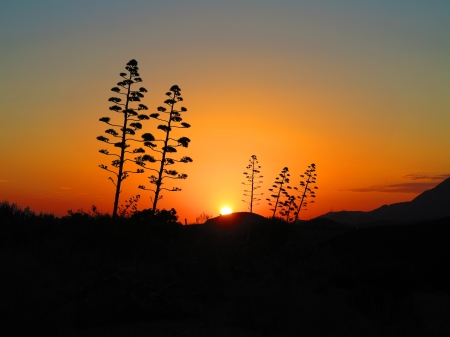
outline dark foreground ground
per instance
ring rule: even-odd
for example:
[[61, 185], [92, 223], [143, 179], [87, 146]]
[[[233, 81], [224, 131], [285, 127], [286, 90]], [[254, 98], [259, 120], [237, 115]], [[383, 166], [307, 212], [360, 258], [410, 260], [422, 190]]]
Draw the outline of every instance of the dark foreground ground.
[[349, 229], [329, 221], [315, 221], [294, 225], [264, 220], [230, 226], [201, 225], [184, 227], [176, 224], [159, 224], [128, 220], [116, 224], [103, 217], [74, 216], [64, 219], [43, 219], [4, 221], [0, 226], [1, 291], [0, 310], [2, 336], [303, 336], [431, 336], [450, 335], [450, 278], [447, 274], [450, 264], [450, 219], [412, 225]]

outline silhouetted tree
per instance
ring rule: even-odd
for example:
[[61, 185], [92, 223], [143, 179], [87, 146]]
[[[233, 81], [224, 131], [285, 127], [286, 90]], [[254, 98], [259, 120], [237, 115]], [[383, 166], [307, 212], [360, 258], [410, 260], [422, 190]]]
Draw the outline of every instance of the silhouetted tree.
[[[110, 141], [109, 138], [102, 136], [97, 137], [98, 140], [111, 145], [118, 149], [119, 153], [111, 153], [106, 149], [99, 150], [100, 153], [114, 157], [111, 164], [115, 169], [110, 169], [107, 165], [101, 164], [99, 167], [114, 174], [115, 178], [109, 177], [116, 188], [113, 211], [113, 217], [117, 217], [117, 212], [122, 181], [127, 178], [130, 173], [144, 173], [145, 161], [154, 162], [153, 157], [144, 154], [145, 150], [141, 148], [136, 148], [131, 151], [128, 141], [137, 139], [131, 139], [130, 136], [134, 136], [137, 130], [142, 128], [140, 121], [150, 119], [147, 115], [138, 113], [138, 111], [149, 109], [143, 104], [139, 103], [147, 90], [141, 86], [138, 90], [132, 90], [132, 86], [143, 81], [138, 72], [139, 69], [137, 61], [133, 59], [128, 62], [125, 68], [128, 73], [119, 73], [123, 80], [117, 83], [117, 87], [113, 87], [111, 90], [116, 93], [124, 96], [123, 99], [119, 97], [112, 97], [108, 100], [114, 104], [109, 109], [114, 112], [120, 113], [122, 117], [122, 125], [112, 123], [110, 117], [103, 117], [99, 120], [113, 127], [104, 132], [117, 139], [117, 141]], [[125, 161], [129, 161], [141, 166], [136, 171], [124, 170], [124, 165]], [[139, 155], [133, 159], [126, 158], [126, 154]], [[137, 107], [131, 107], [132, 102], [137, 102]]]
[[280, 197], [288, 197], [289, 193], [285, 190], [290, 188], [290, 186], [282, 187], [289, 183], [289, 178], [290, 176], [288, 167], [284, 167], [278, 177], [274, 178], [276, 179], [272, 188], [268, 190], [272, 193], [271, 196], [274, 200], [273, 201], [269, 198], [266, 198], [267, 201], [269, 201], [269, 206], [274, 206], [269, 210], [273, 211], [272, 219], [276, 216], [277, 209], [280, 204]]
[[[160, 162], [160, 169], [152, 169], [158, 174], [149, 176], [151, 184], [155, 185], [155, 189], [148, 189], [144, 186], [140, 184], [139, 188], [154, 192], [152, 212], [155, 213], [157, 207], [157, 203], [162, 197], [160, 194], [162, 190], [173, 191], [182, 191], [179, 187], [166, 188], [162, 187], [164, 179], [186, 179], [188, 175], [174, 170], [167, 169], [166, 167], [173, 165], [178, 162], [187, 163], [194, 161], [189, 157], [185, 156], [177, 160], [169, 157], [170, 154], [177, 152], [177, 147], [189, 147], [190, 139], [186, 137], [182, 137], [175, 139], [170, 137], [172, 128], [190, 128], [189, 124], [182, 121], [181, 113], [187, 112], [186, 108], [182, 107], [178, 110], [175, 109], [175, 105], [184, 99], [181, 96], [181, 90], [177, 85], [173, 85], [166, 94], [169, 98], [163, 102], [169, 106], [169, 110], [161, 106], [157, 108], [158, 111], [167, 115], [167, 119], [160, 118], [160, 113], [153, 113], [148, 116], [163, 122], [165, 124], [159, 124], [157, 128], [165, 133], [164, 139], [156, 140], [152, 137], [148, 137], [148, 141], [143, 144], [150, 147], [152, 150], [161, 154], [161, 160], [155, 160]], [[154, 142], [162, 141], [163, 143], [161, 150], [156, 149]]]
[[263, 193], [255, 194], [254, 191], [262, 186], [258, 185], [263, 181], [255, 181], [255, 179], [260, 179], [264, 176], [259, 175], [261, 166], [257, 166], [258, 162], [256, 155], [252, 155], [249, 160], [250, 164], [246, 168], [250, 171], [242, 173], [246, 176], [247, 182], [243, 182], [244, 185], [250, 186], [250, 190], [244, 190], [244, 196], [250, 197], [250, 201], [242, 200], [244, 202], [249, 203], [249, 209], [252, 214], [252, 210], [254, 203], [262, 200], [256, 196], [263, 195]]
[[316, 183], [316, 166], [313, 162], [304, 173], [304, 175], [299, 176], [306, 179], [306, 181], [300, 181], [300, 188], [294, 187], [294, 189], [299, 191], [303, 191], [302, 195], [299, 197], [300, 201], [298, 205], [295, 213], [295, 217], [294, 222], [298, 219], [302, 206], [306, 211], [307, 203], [314, 203], [314, 200], [308, 201], [307, 200], [308, 197], [315, 198], [315, 193], [313, 189], [318, 189], [318, 187], [313, 185]]

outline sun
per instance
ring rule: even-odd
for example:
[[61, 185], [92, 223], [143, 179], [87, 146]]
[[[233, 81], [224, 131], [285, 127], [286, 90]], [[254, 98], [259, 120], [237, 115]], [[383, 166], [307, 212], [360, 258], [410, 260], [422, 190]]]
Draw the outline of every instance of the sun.
[[232, 211], [230, 207], [226, 206], [222, 208], [220, 213], [222, 214], [220, 215], [224, 215], [232, 213]]

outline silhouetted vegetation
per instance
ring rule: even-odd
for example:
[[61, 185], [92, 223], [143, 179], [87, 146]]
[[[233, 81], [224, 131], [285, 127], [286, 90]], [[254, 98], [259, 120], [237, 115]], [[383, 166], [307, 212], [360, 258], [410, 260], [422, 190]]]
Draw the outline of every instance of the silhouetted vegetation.
[[294, 221], [298, 219], [300, 212], [302, 208], [306, 210], [308, 203], [314, 203], [314, 199], [309, 201], [307, 199], [316, 197], [314, 189], [318, 189], [318, 187], [314, 185], [316, 182], [316, 178], [317, 174], [315, 173], [316, 167], [313, 162], [304, 173], [304, 175], [300, 175], [300, 177], [305, 178], [305, 181], [300, 181], [300, 188], [294, 187], [294, 189], [303, 193], [298, 198], [300, 201], [296, 209]]
[[[141, 121], [150, 119], [147, 115], [137, 113], [140, 111], [149, 109], [143, 104], [138, 103], [136, 108], [132, 106], [132, 102], [140, 102], [147, 90], [141, 86], [138, 90], [132, 90], [132, 86], [143, 81], [138, 72], [139, 69], [137, 61], [133, 59], [128, 62], [125, 68], [128, 73], [119, 73], [123, 80], [117, 83], [117, 87], [113, 87], [111, 91], [123, 96], [123, 99], [119, 97], [112, 97], [108, 100], [114, 104], [109, 109], [115, 112], [120, 113], [123, 118], [122, 124], [118, 124], [112, 123], [110, 117], [103, 117], [99, 120], [113, 127], [104, 132], [117, 139], [115, 141], [105, 136], [98, 136], [97, 139], [119, 149], [119, 154], [115, 153], [110, 153], [109, 149], [102, 149], [98, 152], [114, 157], [111, 163], [112, 169], [102, 163], [99, 167], [115, 175], [109, 178], [116, 187], [112, 217], [116, 217], [119, 204], [119, 198], [121, 191], [121, 183], [127, 178], [130, 173], [144, 173], [145, 162], [155, 162], [151, 156], [145, 154], [145, 150], [141, 147], [130, 150], [130, 141], [140, 141], [131, 137], [136, 135], [136, 131], [142, 129]], [[135, 171], [123, 169], [125, 161], [133, 162], [139, 166]], [[126, 158], [126, 154], [131, 155], [137, 155], [133, 159]], [[144, 134], [142, 139], [147, 140], [146, 134]]]
[[[1, 311], [3, 322], [0, 333], [4, 336], [51, 336], [100, 335], [144, 335], [150, 332], [154, 335], [208, 336], [213, 335], [238, 336], [291, 336], [306, 335], [335, 336], [396, 336], [436, 335], [448, 331], [447, 308], [450, 279], [445, 272], [450, 256], [450, 247], [446, 242], [450, 234], [450, 218], [421, 224], [360, 229], [353, 229], [326, 219], [320, 219], [294, 224], [262, 218], [255, 223], [249, 237], [245, 213], [233, 223], [216, 226], [214, 221], [204, 225], [184, 226], [176, 222], [176, 210], [158, 211], [159, 221], [150, 210], [135, 213], [130, 217], [118, 217], [114, 222], [111, 216], [99, 213], [95, 207], [88, 211], [73, 211], [61, 218], [34, 212], [3, 201], [0, 205], [0, 256], [2, 268], [0, 286], [3, 290]], [[258, 215], [246, 213], [256, 220]]]
[[296, 197], [293, 195], [289, 194], [289, 192], [285, 191], [283, 196], [285, 197], [279, 203], [279, 214], [282, 219], [287, 222], [294, 220], [294, 213], [297, 205], [295, 201]]
[[248, 190], [244, 190], [244, 196], [249, 197], [249, 201], [241, 200], [249, 204], [249, 210], [251, 214], [253, 211], [253, 206], [260, 203], [255, 204], [253, 203], [262, 200], [257, 197], [264, 193], [255, 194], [255, 190], [256, 190], [262, 187], [258, 184], [262, 183], [262, 181], [255, 181], [255, 179], [260, 179], [264, 176], [259, 175], [261, 166], [258, 165], [258, 161], [256, 156], [253, 154], [249, 160], [250, 164], [246, 167], [248, 171], [243, 173], [246, 178], [246, 182], [241, 183], [251, 188]]
[[28, 207], [23, 208], [14, 203], [11, 203], [6, 200], [0, 202], [0, 214], [1, 224], [14, 223], [30, 223], [46, 221], [51, 221], [56, 219], [54, 215], [41, 213], [37, 214]]
[[122, 217], [129, 217], [136, 213], [137, 211], [137, 204], [140, 198], [140, 195], [136, 195], [129, 198], [125, 203], [125, 204], [120, 206], [118, 210], [118, 214]]
[[[152, 211], [156, 213], [157, 207], [157, 202], [162, 198], [161, 191], [181, 191], [180, 187], [163, 187], [164, 184], [163, 179], [187, 179], [187, 174], [181, 173], [175, 170], [165, 168], [176, 163], [188, 163], [193, 162], [191, 158], [186, 156], [176, 159], [167, 156], [177, 152], [177, 147], [189, 147], [190, 139], [184, 136], [177, 139], [170, 137], [172, 128], [189, 128], [191, 125], [183, 121], [181, 114], [188, 111], [185, 107], [181, 107], [179, 110], [175, 109], [175, 105], [183, 100], [181, 94], [181, 90], [176, 84], [169, 89], [171, 90], [165, 94], [170, 97], [163, 102], [169, 106], [169, 111], [164, 107], [161, 106], [156, 109], [162, 113], [167, 115], [167, 119], [161, 118], [159, 113], [152, 113], [149, 116], [165, 123], [158, 125], [158, 129], [165, 133], [165, 139], [157, 140], [152, 136], [145, 144], [150, 147], [153, 151], [160, 153], [162, 159], [157, 159], [160, 163], [159, 169], [151, 169], [157, 173], [149, 177], [151, 185], [155, 185], [154, 189], [148, 188], [141, 184], [139, 188], [152, 191], [155, 195], [152, 197], [153, 205]], [[160, 150], [156, 149], [154, 142], [162, 141], [163, 145]]]
[[203, 212], [198, 216], [197, 216], [195, 221], [197, 225], [198, 224], [202, 224], [204, 223], [209, 219], [214, 217], [210, 214]]
[[278, 208], [282, 206], [281, 201], [284, 199], [288, 199], [289, 197], [287, 190], [291, 188], [290, 186], [284, 185], [289, 183], [289, 178], [290, 176], [288, 167], [284, 167], [278, 177], [275, 178], [274, 186], [268, 190], [272, 193], [270, 198], [265, 198], [269, 202], [268, 205], [274, 207], [269, 210], [273, 211], [272, 218], [273, 219], [275, 218]]
[[[9, 289], [2, 298], [5, 335], [34, 335], [45, 332], [47, 336], [56, 336], [102, 328], [122, 329], [126, 326], [137, 328], [144, 323], [147, 329], [159, 333], [161, 322], [171, 322], [172, 327], [187, 321], [194, 331], [201, 331], [203, 324], [222, 330], [232, 329], [231, 335], [295, 335], [302, 334], [361, 336], [395, 336], [401, 333], [410, 335], [443, 331], [446, 323], [425, 313], [437, 306], [432, 292], [440, 291], [439, 299], [445, 297], [449, 279], [440, 272], [447, 264], [450, 248], [445, 243], [450, 227], [449, 219], [421, 225], [379, 228], [364, 230], [351, 230], [329, 221], [305, 223], [298, 225], [266, 220], [257, 224], [248, 241], [246, 223], [230, 227], [217, 228], [209, 226], [182, 226], [173, 220], [174, 211], [166, 211], [162, 222], [148, 222], [154, 215], [136, 212], [131, 218], [119, 218], [114, 225], [110, 217], [93, 210], [71, 212], [63, 218], [48, 217], [39, 225], [21, 221], [24, 217], [35, 218], [43, 216], [4, 202], [0, 206], [1, 213], [2, 289]], [[13, 222], [3, 222], [4, 217], [18, 219]], [[425, 300], [423, 292], [430, 294]]]

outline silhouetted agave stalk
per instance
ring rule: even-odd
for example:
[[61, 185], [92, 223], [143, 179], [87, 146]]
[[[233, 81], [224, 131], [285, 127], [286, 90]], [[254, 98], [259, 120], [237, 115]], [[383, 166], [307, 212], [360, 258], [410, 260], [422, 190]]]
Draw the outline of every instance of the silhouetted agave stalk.
[[269, 210], [273, 211], [272, 219], [275, 217], [277, 210], [280, 205], [280, 198], [288, 195], [286, 189], [290, 189], [290, 186], [282, 187], [289, 183], [289, 176], [290, 178], [289, 169], [285, 166], [279, 175], [279, 177], [274, 178], [276, 179], [272, 188], [268, 190], [272, 193], [271, 196], [274, 200], [273, 201], [269, 198], [266, 198], [267, 201], [269, 201], [269, 206], [274, 206]]
[[300, 188], [294, 187], [294, 189], [299, 191], [303, 191], [302, 195], [299, 197], [300, 201], [298, 205], [295, 213], [295, 217], [294, 222], [298, 219], [301, 209], [303, 208], [306, 210], [308, 203], [314, 203], [314, 200], [308, 201], [307, 199], [308, 197], [315, 198], [316, 196], [314, 190], [319, 188], [313, 185], [316, 183], [316, 167], [313, 162], [304, 173], [305, 174], [299, 177], [306, 178], [306, 181], [300, 181]]
[[250, 201], [242, 200], [244, 202], [248, 203], [249, 207], [250, 213], [252, 213], [253, 205], [259, 205], [253, 203], [261, 200], [257, 196], [263, 195], [263, 193], [255, 194], [254, 191], [262, 186], [258, 185], [263, 181], [255, 181], [255, 179], [260, 179], [264, 176], [259, 175], [261, 166], [257, 166], [258, 162], [257, 157], [253, 154], [249, 160], [250, 164], [246, 168], [250, 171], [242, 173], [246, 176], [247, 182], [243, 182], [241, 183], [247, 186], [250, 186], [250, 190], [244, 190], [244, 196], [250, 197]]
[[289, 222], [293, 220], [295, 216], [295, 212], [297, 208], [297, 205], [295, 201], [296, 197], [286, 192], [285, 195], [286, 199], [282, 202], [280, 202], [280, 208], [279, 215], [283, 217], [286, 222]]
[[[116, 188], [113, 211], [113, 217], [117, 217], [117, 212], [122, 181], [126, 179], [130, 173], [144, 173], [145, 161], [154, 162], [153, 156], [143, 155], [146, 151], [140, 147], [133, 150], [127, 149], [131, 146], [127, 142], [134, 139], [128, 138], [135, 135], [137, 130], [142, 128], [140, 121], [150, 119], [147, 115], [138, 113], [138, 111], [149, 109], [143, 104], [138, 103], [136, 108], [130, 105], [134, 102], [140, 102], [147, 90], [141, 86], [138, 90], [132, 90], [132, 86], [143, 81], [138, 72], [139, 69], [137, 61], [133, 59], [128, 62], [125, 68], [128, 73], [119, 73], [123, 80], [117, 83], [118, 87], [114, 87], [110, 90], [124, 97], [112, 97], [108, 100], [114, 104], [109, 109], [115, 112], [120, 113], [123, 119], [121, 125], [112, 123], [110, 117], [103, 117], [99, 120], [113, 127], [104, 131], [118, 141], [114, 141], [104, 136], [97, 136], [98, 140], [114, 146], [119, 149], [119, 154], [115, 153], [111, 153], [106, 149], [99, 150], [99, 152], [116, 158], [112, 160], [111, 165], [116, 169], [110, 169], [107, 165], [101, 164], [99, 167], [114, 174], [115, 178], [109, 177]], [[134, 163], [141, 167], [135, 171], [129, 170], [124, 170], [124, 161], [129, 161]], [[126, 154], [138, 154], [140, 155], [132, 159], [126, 158]]]
[[125, 205], [121, 205], [118, 210], [118, 215], [123, 218], [124, 217], [128, 217], [132, 216], [136, 211], [137, 213], [137, 204], [140, 198], [140, 195], [136, 195], [129, 198], [125, 203]]
[[[155, 160], [161, 163], [159, 169], [152, 169], [158, 174], [149, 176], [151, 184], [155, 185], [154, 189], [147, 188], [141, 184], [139, 188], [154, 192], [152, 212], [155, 213], [157, 206], [157, 202], [163, 197], [160, 194], [162, 190], [173, 191], [182, 191], [177, 187], [167, 188], [163, 187], [164, 183], [164, 179], [186, 179], [188, 175], [174, 170], [167, 169], [166, 167], [173, 165], [178, 162], [183, 163], [188, 163], [194, 161], [189, 157], [185, 156], [177, 160], [169, 157], [170, 154], [177, 152], [177, 147], [183, 147], [187, 148], [190, 142], [190, 138], [182, 137], [176, 139], [169, 137], [173, 128], [187, 128], [191, 127], [188, 123], [182, 122], [181, 113], [187, 112], [186, 108], [182, 107], [178, 110], [175, 109], [175, 105], [184, 99], [181, 96], [181, 90], [177, 85], [173, 85], [166, 94], [169, 98], [163, 102], [169, 106], [169, 110], [161, 106], [157, 108], [158, 111], [167, 115], [167, 119], [161, 118], [159, 113], [153, 113], [148, 116], [163, 122], [165, 124], [159, 124], [157, 128], [165, 133], [164, 139], [156, 140], [149, 134], [147, 134], [148, 139], [145, 139], [144, 145], [149, 146], [152, 150], [161, 154], [161, 160]], [[152, 141], [158, 142], [159, 141], [164, 142], [161, 150], [156, 149], [156, 145]]]

